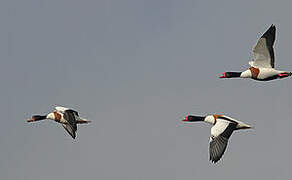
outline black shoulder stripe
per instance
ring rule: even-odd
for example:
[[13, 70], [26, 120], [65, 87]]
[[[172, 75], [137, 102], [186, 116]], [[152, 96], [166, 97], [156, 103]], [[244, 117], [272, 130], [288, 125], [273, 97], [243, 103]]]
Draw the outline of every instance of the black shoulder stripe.
[[230, 124], [227, 126], [227, 128], [219, 135], [228, 139], [229, 139], [229, 138], [233, 132], [236, 128], [237, 124], [232, 123], [228, 123]]

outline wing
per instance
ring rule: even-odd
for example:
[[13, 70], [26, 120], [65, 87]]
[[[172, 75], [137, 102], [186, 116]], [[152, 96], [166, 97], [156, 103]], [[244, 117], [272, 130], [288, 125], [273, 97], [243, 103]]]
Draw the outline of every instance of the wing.
[[262, 36], [258, 41], [256, 45], [253, 49], [253, 53], [254, 61], [249, 62], [250, 65], [256, 67], [270, 68], [274, 68], [275, 61], [274, 58], [274, 53], [273, 46], [275, 39], [275, 35], [276, 29], [274, 25], [271, 25], [271, 26]]
[[59, 112], [63, 113], [67, 110], [69, 109], [69, 108], [58, 106], [56, 106], [55, 109]]
[[76, 120], [75, 115], [76, 111], [70, 110], [71, 109], [67, 110], [64, 112], [64, 119], [67, 120], [69, 126], [71, 126], [72, 130], [75, 132], [77, 129]]
[[236, 128], [236, 124], [231, 122], [225, 121], [217, 121], [217, 122], [211, 129], [211, 134], [209, 148], [210, 160], [215, 163], [220, 160], [224, 153], [226, 149], [228, 142], [228, 140], [232, 133]]
[[76, 132], [75, 134], [76, 130], [74, 132], [74, 128], [73, 130], [72, 127], [68, 124], [62, 124], [62, 125], [67, 132], [71, 135], [74, 140], [76, 136]]
[[69, 108], [58, 106], [54, 108], [59, 112], [64, 113], [65, 113], [65, 111], [69, 110], [73, 112], [74, 112], [74, 113], [75, 116], [79, 116], [78, 112]]
[[228, 141], [228, 139], [221, 136], [219, 136], [212, 138], [212, 140], [210, 142], [209, 148], [210, 160], [215, 163], [220, 160], [224, 153], [226, 149]]

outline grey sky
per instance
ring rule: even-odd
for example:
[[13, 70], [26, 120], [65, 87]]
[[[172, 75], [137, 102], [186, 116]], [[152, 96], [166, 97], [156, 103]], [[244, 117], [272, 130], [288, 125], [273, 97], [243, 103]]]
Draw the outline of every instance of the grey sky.
[[[0, 4], [0, 46], [1, 62], [0, 71], [1, 93], [0, 111], [2, 116], [2, 123], [0, 127], [0, 169], [1, 179], [27, 179], [31, 180], [62, 179], [138, 180], [161, 179], [169, 180], [182, 179], [262, 179], [290, 179], [291, 139], [291, 79], [266, 82], [258, 82], [250, 80], [220, 80], [218, 74], [225, 71], [241, 71], [248, 67], [248, 62], [252, 57], [251, 51], [257, 40], [273, 22], [277, 28], [275, 48], [277, 69], [292, 70], [291, 49], [292, 36], [291, 9], [292, 1], [268, 1], [252, 0], [240, 1], [224, 0], [220, 1], [172, 0], [83, 0], [2, 0]], [[187, 125], [179, 121], [188, 113], [199, 115], [220, 112], [255, 126], [254, 130], [243, 131], [234, 133], [222, 160], [215, 165], [208, 161], [208, 144], [211, 127], [202, 123]], [[25, 122], [32, 114], [45, 113], [53, 110], [55, 104], [71, 107], [79, 111], [81, 115], [93, 121], [91, 125], [80, 125], [77, 134], [77, 139], [73, 140], [60, 125], [47, 121], [31, 124]]]

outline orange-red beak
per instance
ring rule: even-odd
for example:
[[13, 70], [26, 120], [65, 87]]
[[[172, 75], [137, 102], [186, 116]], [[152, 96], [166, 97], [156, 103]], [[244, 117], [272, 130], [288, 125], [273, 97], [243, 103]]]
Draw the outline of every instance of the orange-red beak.
[[223, 73], [222, 74], [219, 78], [226, 78], [226, 73], [225, 72]]
[[36, 120], [34, 118], [30, 118], [32, 119], [27, 120], [27, 122], [34, 122]]
[[185, 116], [185, 119], [181, 120], [184, 122], [188, 121], [188, 116]]

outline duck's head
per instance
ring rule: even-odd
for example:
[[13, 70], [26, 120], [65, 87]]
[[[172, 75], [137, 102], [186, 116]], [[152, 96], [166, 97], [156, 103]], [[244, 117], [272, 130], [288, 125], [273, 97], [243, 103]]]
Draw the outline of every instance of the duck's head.
[[186, 118], [182, 120], [183, 122], [190, 123], [201, 121], [204, 121], [205, 117], [199, 116], [188, 115], [184, 117]]
[[240, 77], [242, 72], [226, 72], [222, 73], [222, 75], [218, 78], [233, 78]]
[[46, 116], [39, 115], [35, 115], [30, 118], [32, 119], [27, 120], [27, 122], [31, 122], [38, 121], [46, 119]]

